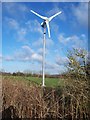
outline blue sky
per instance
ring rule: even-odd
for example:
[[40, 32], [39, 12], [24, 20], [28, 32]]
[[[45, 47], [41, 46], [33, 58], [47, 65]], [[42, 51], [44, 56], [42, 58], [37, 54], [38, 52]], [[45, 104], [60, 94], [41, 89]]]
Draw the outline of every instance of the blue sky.
[[78, 48], [78, 49], [82, 48], [87, 49], [88, 31], [88, 18], [87, 14], [88, 10], [88, 4], [86, 3], [79, 3], [73, 2], [69, 3], [61, 2], [53, 2], [37, 2], [39, 3], [33, 2], [27, 2], [29, 3], [21, 2], [17, 3], [14, 2], [10, 3], [2, 3], [2, 55], [0, 52], [0, 59], [2, 56], [3, 60], [3, 69], [8, 72], [25, 71], [40, 72], [42, 69], [42, 61], [43, 33], [43, 29], [40, 24], [44, 21], [30, 12], [31, 9], [44, 16], [50, 17], [51, 16], [56, 13], [62, 10], [62, 14], [55, 18], [50, 22], [51, 36], [51, 38], [48, 37], [48, 34], [46, 34], [46, 73], [52, 73], [50, 74], [57, 73], [61, 73], [66, 70], [66, 69], [63, 64], [66, 64], [68, 60], [67, 57], [67, 50], [72, 50], [72, 48]]

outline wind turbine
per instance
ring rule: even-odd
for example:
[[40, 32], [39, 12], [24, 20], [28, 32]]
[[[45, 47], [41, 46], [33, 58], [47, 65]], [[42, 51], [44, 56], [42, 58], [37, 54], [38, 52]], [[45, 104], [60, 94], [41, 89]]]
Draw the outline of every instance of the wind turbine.
[[43, 46], [43, 62], [42, 66], [43, 70], [43, 81], [42, 85], [44, 88], [45, 84], [45, 79], [44, 81], [45, 77], [45, 76], [44, 72], [46, 71], [44, 71], [45, 65], [45, 40], [46, 28], [47, 26], [49, 38], [50, 38], [50, 29], [49, 22], [54, 18], [63, 12], [61, 11], [59, 12], [50, 17], [49, 18], [41, 15], [32, 10], [30, 10], [32, 13], [44, 20], [41, 24], [41, 25], [44, 29], [44, 33]]
[[49, 22], [54, 18], [63, 12], [61, 11], [59, 12], [48, 18], [49, 17], [42, 16], [32, 10], [31, 11], [31, 12], [39, 17], [44, 20], [41, 24], [42, 27], [44, 27], [44, 25], [47, 26], [48, 30], [49, 39], [50, 37], [50, 31]]

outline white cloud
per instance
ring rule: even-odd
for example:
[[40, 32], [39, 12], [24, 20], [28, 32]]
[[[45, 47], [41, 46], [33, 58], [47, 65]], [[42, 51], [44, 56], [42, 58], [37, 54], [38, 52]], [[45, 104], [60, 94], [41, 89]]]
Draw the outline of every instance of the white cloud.
[[73, 41], [78, 40], [78, 37], [75, 35], [67, 37], [66, 38], [65, 34], [59, 34], [58, 39], [60, 40], [58, 41], [64, 44], [68, 44], [66, 43]]
[[[38, 54], [42, 55], [43, 53], [43, 48], [39, 48], [37, 51]], [[48, 54], [49, 52], [49, 51], [46, 47], [45, 49], [45, 54]]]
[[54, 34], [58, 35], [59, 30], [59, 26], [54, 22], [52, 20], [51, 26], [50, 26], [52, 31], [51, 32], [51, 33], [54, 32]]
[[23, 35], [25, 35], [27, 31], [26, 30], [25, 28], [21, 28], [19, 32], [18, 30], [18, 34]]
[[18, 23], [15, 19], [11, 18], [6, 18], [6, 20], [11, 28], [17, 30], [19, 29], [19, 24]]
[[11, 3], [8, 2], [6, 3], [4, 3], [4, 9], [7, 13], [11, 15], [15, 18], [18, 17], [16, 18], [21, 17], [23, 19], [25, 19], [25, 16], [24, 11], [25, 13], [29, 11], [28, 7], [24, 4], [20, 3], [17, 4], [16, 2], [9, 2]]
[[35, 51], [28, 46], [23, 46], [22, 48], [27, 52], [25, 53], [29, 52], [28, 53], [26, 56], [26, 58], [28, 58], [28, 54], [30, 54], [29, 57], [30, 59], [34, 61], [41, 62], [42, 60], [42, 55], [38, 53], [37, 54], [38, 51], [38, 49], [36, 53], [36, 51]]
[[73, 15], [74, 15], [76, 19], [79, 24], [79, 25], [86, 26], [87, 28], [88, 22], [88, 3], [86, 2], [82, 3], [84, 2], [78, 4], [80, 5], [77, 6], [73, 6], [72, 9]]
[[[10, 29], [16, 31], [14, 33], [16, 37], [16, 40], [19, 41], [25, 41], [26, 40], [26, 36], [28, 32], [28, 31], [27, 27], [22, 27], [18, 21], [12, 18], [5, 18], [6, 23], [8, 23], [8, 26]], [[9, 34], [10, 34], [10, 33], [9, 32]]]
[[14, 57], [12, 56], [8, 56], [10, 55], [4, 56], [0, 55], [0, 62], [4, 61], [2, 60], [9, 61], [14, 61]]
[[34, 60], [40, 62], [42, 62], [42, 56], [40, 55], [41, 54], [33, 53], [31, 57], [33, 61]]
[[2, 58], [6, 61], [14, 61], [14, 58], [11, 56], [6, 56]]
[[59, 69], [61, 67], [55, 63], [51, 63], [47, 61], [46, 62], [46, 66], [45, 64], [46, 69]]
[[15, 33], [14, 33], [16, 37], [17, 41], [24, 41], [22, 42], [27, 41], [28, 41], [26, 36], [27, 36], [31, 33], [36, 33], [34, 32], [41, 34], [39, 35], [43, 34], [43, 32], [40, 24], [37, 20], [33, 20], [29, 21], [22, 25], [23, 24], [21, 24], [16, 20], [12, 18], [5, 18], [6, 23], [8, 23], [8, 27], [12, 30], [15, 30]]
[[32, 45], [35, 47], [41, 47], [43, 44], [43, 38], [40, 38], [34, 42], [33, 43]]
[[22, 46], [23, 49], [30, 53], [33, 53], [34, 52], [33, 49], [32, 50], [29, 46], [25, 45], [26, 46]]
[[43, 48], [39, 48], [37, 52], [40, 54], [44, 53], [43, 52]]
[[29, 11], [28, 7], [24, 4], [20, 4], [19, 6], [19, 10], [22, 12], [28, 12]]
[[63, 66], [61, 66], [56, 63], [51, 63], [47, 61], [46, 60], [45, 69], [46, 71], [51, 74], [58, 74], [56, 73], [60, 74], [66, 71], [67, 69]]
[[69, 63], [69, 59], [67, 57], [57, 56], [56, 59], [56, 64], [61, 65], [65, 65], [63, 66], [67, 65], [68, 61]]
[[[87, 40], [85, 34], [81, 34], [80, 36], [74, 35], [66, 37], [68, 36], [65, 36], [65, 34], [60, 34], [58, 37], [59, 42], [63, 44], [68, 46], [68, 43], [71, 48], [86, 48], [87, 46]], [[72, 46], [70, 46], [70, 45], [71, 45]]]
[[26, 40], [27, 30], [26, 28], [21, 28], [19, 29], [18, 29], [17, 33], [17, 37], [18, 41], [25, 41]]
[[0, 54], [0, 62], [2, 62], [2, 54]]
[[50, 38], [51, 39], [47, 38], [46, 41], [46, 46], [50, 48], [51, 47], [54, 45], [54, 41]]
[[42, 27], [41, 29], [41, 24], [36, 20], [31, 20], [27, 22], [26, 21], [27, 28], [30, 29], [28, 30], [32, 32], [36, 32], [42, 34], [43, 34]]
[[88, 42], [86, 37], [84, 34], [80, 36], [78, 36], [73, 37], [72, 41], [73, 39], [73, 43], [72, 47], [75, 48], [83, 49], [87, 49], [88, 45], [87, 47], [87, 42]]
[[[22, 46], [21, 49], [17, 50], [13, 55], [14, 56], [5, 56], [4, 55], [3, 60], [8, 61], [21, 61], [28, 62], [26, 61], [30, 62], [28, 61], [42, 62], [42, 55], [36, 52], [31, 48], [30, 47], [25, 45], [26, 46]], [[37, 49], [37, 51], [38, 51], [38, 50]]]
[[[43, 38], [39, 38], [37, 41], [33, 42], [33, 46], [36, 47], [43, 47]], [[49, 48], [53, 46], [54, 45], [54, 41], [52, 39], [46, 38], [46, 48]]]
[[[36, 51], [35, 51], [30, 47], [26, 45], [24, 46], [22, 46], [21, 49], [16, 51], [13, 55], [14, 56], [4, 56], [4, 59], [2, 60], [9, 61], [16, 61], [27, 62], [31, 62], [36, 63], [34, 62], [39, 62], [38, 66], [39, 65], [42, 64], [42, 55], [37, 52], [41, 49], [40, 48]], [[48, 70], [48, 72], [53, 74], [65, 72], [65, 68], [61, 66], [59, 65], [61, 64], [53, 63], [52, 63], [48, 61], [46, 61], [45, 63], [46, 73]]]

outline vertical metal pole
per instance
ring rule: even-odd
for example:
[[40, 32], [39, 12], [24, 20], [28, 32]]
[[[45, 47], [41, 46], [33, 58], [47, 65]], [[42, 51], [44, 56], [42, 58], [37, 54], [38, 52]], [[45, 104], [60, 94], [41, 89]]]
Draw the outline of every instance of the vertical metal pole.
[[46, 31], [46, 25], [44, 25], [44, 32], [43, 45], [43, 63], [42, 64], [43, 76], [42, 75], [43, 79], [42, 85], [44, 88], [45, 84], [45, 43]]

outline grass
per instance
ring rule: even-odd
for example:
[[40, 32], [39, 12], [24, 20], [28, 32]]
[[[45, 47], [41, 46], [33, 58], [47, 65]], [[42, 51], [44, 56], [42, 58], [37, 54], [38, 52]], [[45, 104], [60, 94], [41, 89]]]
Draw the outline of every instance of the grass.
[[[70, 118], [74, 120], [78, 118], [79, 119], [89, 120], [89, 112], [87, 104], [89, 103], [88, 96], [88, 89], [87, 85], [85, 81], [77, 80], [72, 80], [72, 78], [65, 79], [57, 78], [45, 78], [46, 88], [44, 89], [41, 88], [42, 78], [35, 77], [17, 76], [7, 75], [3, 75], [2, 80], [2, 95], [3, 99], [2, 112], [3, 118], [7, 118], [7, 116], [11, 117], [24, 118], [48, 118], [52, 119], [53, 118], [70, 119]], [[52, 88], [48, 89], [47, 87], [56, 87], [56, 88]], [[58, 88], [57, 90], [57, 86], [61, 86]], [[65, 85], [65, 87], [62, 86]]]
[[[48, 87], [54, 87], [59, 86], [63, 84], [63, 79], [57, 78], [45, 78], [45, 85]], [[28, 77], [25, 79], [29, 79], [27, 80], [34, 82], [39, 85], [43, 84], [42, 83], [42, 78], [34, 77]]]
[[[4, 76], [2, 77], [6, 77], [6, 80], [8, 78], [9, 79], [21, 81], [23, 80], [27, 82], [32, 83], [39, 85], [42, 85], [42, 78], [37, 77], [33, 77], [29, 76], [30, 77], [22, 76]], [[62, 86], [64, 83], [63, 79], [59, 78], [45, 78], [45, 83], [46, 87], [53, 87]]]

